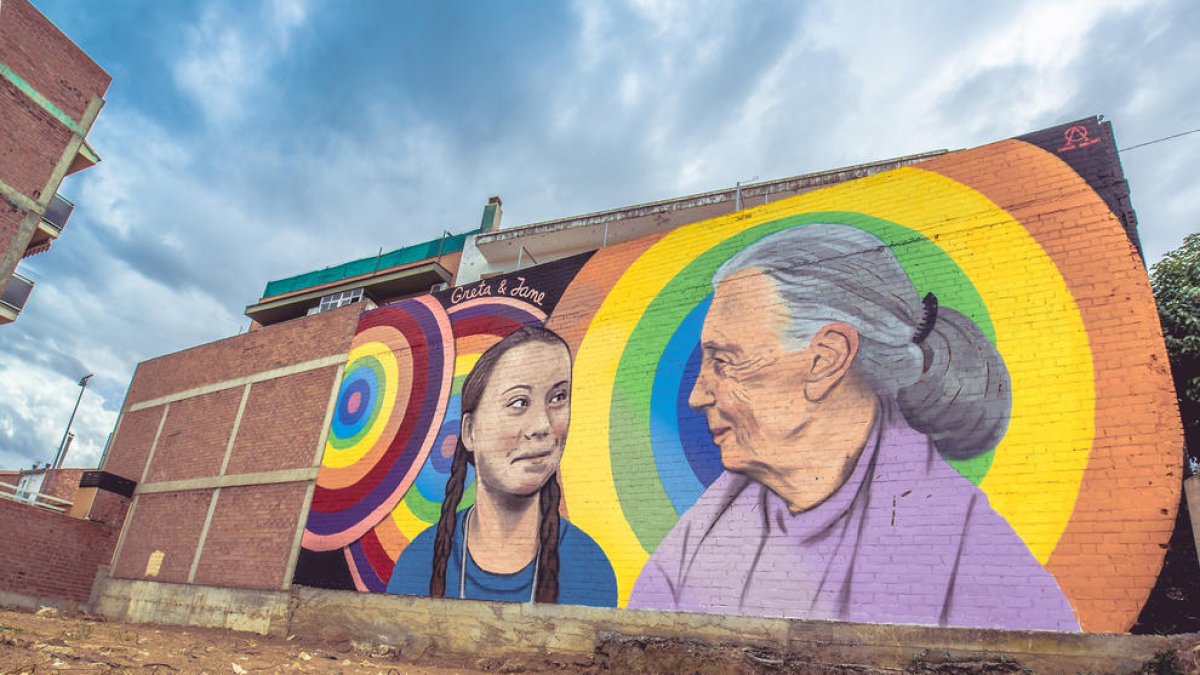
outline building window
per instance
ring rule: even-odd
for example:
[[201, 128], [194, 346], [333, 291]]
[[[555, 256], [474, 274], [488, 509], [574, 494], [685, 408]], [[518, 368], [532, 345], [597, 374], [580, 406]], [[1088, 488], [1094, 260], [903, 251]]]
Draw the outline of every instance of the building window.
[[319, 302], [318, 306], [310, 310], [308, 314], [313, 314], [330, 310], [361, 301], [364, 296], [364, 292], [362, 288], [355, 289], [332, 294], [322, 297]]

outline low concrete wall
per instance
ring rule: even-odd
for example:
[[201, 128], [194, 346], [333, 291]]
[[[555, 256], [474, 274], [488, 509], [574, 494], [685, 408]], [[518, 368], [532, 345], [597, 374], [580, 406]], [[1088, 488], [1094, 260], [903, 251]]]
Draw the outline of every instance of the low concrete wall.
[[111, 619], [136, 623], [157, 623], [221, 628], [279, 636], [287, 633], [289, 594], [283, 591], [262, 591], [106, 578], [98, 580], [94, 603], [96, 612]]
[[155, 582], [106, 579], [99, 582], [95, 610], [116, 620], [228, 628], [278, 636], [291, 635], [331, 643], [351, 643], [363, 648], [389, 647], [406, 660], [441, 658], [499, 668], [509, 661], [530, 666], [570, 667], [587, 665], [658, 672], [725, 667], [743, 670], [764, 666], [792, 668], [808, 665], [858, 665], [886, 669], [904, 669], [920, 663], [974, 664], [982, 672], [1015, 664], [1039, 673], [1132, 672], [1172, 649], [1189, 656], [1200, 642], [1198, 635], [1170, 637], [1006, 631], [857, 624], [545, 605], [426, 599], [295, 587], [287, 592], [254, 591]]
[[[429, 654], [500, 658], [515, 656], [550, 655], [571, 661], [590, 660], [603, 633], [623, 633], [666, 638], [686, 637], [712, 643], [731, 641], [768, 648], [788, 644], [789, 620], [694, 614], [681, 614], [524, 603], [485, 602], [393, 596], [292, 587], [294, 598], [289, 633], [324, 641], [355, 640], [394, 647], [415, 659]], [[813, 631], [832, 631], [833, 623], [813, 622]]]
[[438, 656], [494, 659], [531, 658], [558, 665], [592, 663], [603, 651], [603, 659], [612, 666], [677, 671], [738, 650], [758, 653], [748, 662], [831, 665], [858, 664], [881, 668], [907, 668], [916, 661], [936, 662], [946, 659], [996, 665], [1014, 661], [1037, 672], [1119, 672], [1133, 670], [1180, 643], [1194, 646], [1200, 639], [1142, 636], [935, 628], [918, 626], [876, 625], [544, 605], [422, 599], [295, 587], [289, 634], [325, 641], [352, 641], [394, 647], [407, 658]]

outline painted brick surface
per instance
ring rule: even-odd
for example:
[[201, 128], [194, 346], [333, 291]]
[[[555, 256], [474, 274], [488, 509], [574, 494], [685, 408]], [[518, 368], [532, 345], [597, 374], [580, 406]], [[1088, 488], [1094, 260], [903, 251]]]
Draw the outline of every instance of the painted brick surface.
[[[295, 580], [325, 587], [426, 595], [442, 560], [448, 597], [468, 574], [467, 597], [727, 614], [902, 624], [1098, 631], [1127, 631], [1158, 575], [1178, 500], [1180, 427], [1161, 337], [1110, 132], [1092, 119], [784, 199], [726, 216], [362, 313], [353, 307], [278, 325], [141, 364], [127, 397], [129, 405], [331, 354], [348, 353], [306, 522]], [[285, 483], [221, 488], [195, 582], [258, 589], [281, 586], [307, 481], [298, 473]], [[321, 437], [335, 369], [331, 366], [251, 384], [226, 474], [301, 468]], [[115, 575], [141, 579], [151, 551], [164, 550], [163, 580], [185, 581], [212, 492], [205, 489], [140, 496]], [[215, 477], [245, 387], [174, 400], [150, 473], [158, 479]], [[110, 460], [135, 466], [150, 423], [127, 414]], [[450, 536], [466, 517], [441, 504], [448, 492], [482, 538], [467, 567], [459, 534], [434, 544], [439, 521]], [[751, 253], [759, 257], [726, 279], [717, 268]], [[539, 508], [531, 522], [508, 517], [523, 508]]]
[[[558, 602], [745, 615], [1026, 629], [1121, 631], [1130, 628], [1158, 575], [1178, 500], [1180, 427], [1153, 303], [1110, 130], [1092, 119], [932, 160], [600, 250], [384, 307], [362, 315], [348, 359], [308, 520], [297, 578], [319, 586], [424, 595], [442, 579], [451, 598], [467, 573], [469, 597], [511, 601], [556, 573]], [[478, 544], [475, 559], [528, 561], [517, 592], [481, 570], [467, 571], [444, 494], [480, 528], [518, 526], [508, 512], [556, 498], [561, 487], [560, 513], [586, 535], [567, 530], [557, 561], [544, 557], [550, 510], [542, 509], [539, 528]], [[550, 327], [571, 350], [569, 428], [553, 386], [562, 350], [546, 337], [540, 352], [512, 338], [520, 325]], [[725, 262], [742, 271], [722, 277]], [[472, 377], [485, 385], [468, 396]]]
[[151, 483], [168, 480], [179, 480], [218, 475], [235, 419], [242, 392], [240, 388], [230, 388], [172, 403], [161, 432], [146, 482]]
[[[133, 579], [149, 579], [172, 583], [186, 583], [212, 495], [213, 490], [192, 490], [180, 492], [141, 495], [137, 497], [132, 514], [127, 520], [120, 549], [116, 552], [111, 575], [118, 578]], [[159, 560], [158, 570], [151, 566], [152, 556]]]
[[103, 97], [112, 78], [25, 0], [6, 0], [0, 8], [0, 62], [7, 65], [74, 120], [79, 121], [93, 96]]
[[[1179, 424], [1173, 389], [1164, 352], [1159, 349], [1133, 351], [1123, 348], [1148, 331], [1157, 331], [1158, 320], [1147, 278], [1131, 242], [1112, 227], [1113, 214], [1081, 198], [1087, 191], [1062, 178], [1053, 187], [1060, 195], [1053, 203], [1059, 208], [1036, 219], [1039, 227], [1057, 233], [1046, 250], [1060, 269], [1073, 271], [1079, 282], [1075, 298], [1084, 313], [1096, 358], [1097, 388], [1106, 393], [1097, 400], [1096, 419], [1107, 427], [1094, 444], [1076, 508], [1078, 521], [1089, 523], [1087, 530], [1066, 532], [1048, 563], [1084, 614], [1095, 618], [1084, 628], [1118, 632], [1126, 627], [1114, 618], [1126, 615], [1143, 604], [1162, 564], [1162, 545], [1169, 537], [1175, 508], [1168, 503], [1177, 496], [1181, 465], [1158, 445], [1164, 440], [1145, 435], [1144, 429], [1171, 429]], [[1004, 182], [1004, 174], [986, 174], [982, 164], [958, 166], [936, 159], [928, 165], [959, 180], [969, 180], [1021, 220], [1041, 206], [1028, 203], [1017, 183]], [[1015, 142], [995, 149], [1005, 161], [1017, 161], [1023, 149]], [[1036, 175], [1054, 175], [1054, 160], [1047, 157], [1040, 166], [1022, 161]], [[1096, 561], [1115, 578], [1105, 588], [1095, 583]], [[1148, 374], [1142, 377], [1130, 377], [1130, 372]]]
[[196, 584], [258, 589], [281, 589], [284, 585], [288, 558], [291, 551], [307, 486], [303, 482], [277, 485], [227, 488], [221, 489], [195, 579]]
[[102, 523], [82, 520], [57, 513], [6, 500], [0, 500], [0, 540], [6, 543], [0, 547], [0, 591], [38, 598], [86, 602], [99, 566], [108, 562], [117, 538], [118, 529]]
[[252, 385], [226, 473], [233, 474], [299, 468], [312, 466], [325, 417], [325, 406], [320, 403], [329, 399], [337, 370], [336, 365]]

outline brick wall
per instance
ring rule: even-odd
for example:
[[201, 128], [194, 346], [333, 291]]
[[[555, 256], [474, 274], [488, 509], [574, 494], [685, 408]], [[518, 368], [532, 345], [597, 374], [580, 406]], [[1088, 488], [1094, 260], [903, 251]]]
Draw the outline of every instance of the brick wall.
[[[0, 163], [0, 180], [37, 204], [33, 211], [40, 215], [64, 176], [54, 172], [74, 142], [87, 134], [92, 121], [85, 112], [94, 100], [101, 100], [112, 79], [26, 0], [7, 0], [0, 4], [0, 63], [34, 91], [24, 91], [8, 78], [0, 79]], [[29, 236], [20, 236], [18, 224], [29, 206], [4, 198], [0, 205], [0, 285], [6, 282], [29, 243]], [[33, 99], [39, 95], [69, 118], [69, 122], [61, 120]]]
[[[187, 583], [196, 548], [199, 542], [213, 489], [156, 494], [138, 495], [126, 523], [122, 541], [111, 572], [113, 577], [134, 579], [149, 578], [164, 582]], [[151, 557], [156, 552], [163, 553], [158, 573], [147, 573]]]
[[198, 584], [258, 589], [279, 589], [285, 580], [286, 568], [295, 538], [297, 515], [303, 508], [308, 486], [302, 482], [278, 485], [234, 487], [221, 489], [195, 579]]
[[145, 481], [149, 483], [166, 480], [178, 480], [218, 475], [242, 394], [242, 388], [235, 387], [193, 397], [171, 404], [158, 439], [158, 444]]
[[[461, 422], [452, 396], [481, 353], [519, 325], [543, 323], [563, 336], [572, 351], [570, 431], [560, 436], [562, 512], [591, 542], [560, 560], [560, 598], [643, 608], [874, 622], [1097, 631], [1127, 631], [1158, 575], [1179, 497], [1179, 421], [1149, 286], [1125, 214], [1109, 205], [1129, 203], [1111, 142], [1093, 119], [888, 172], [364, 313], [351, 306], [146, 362], [137, 370], [107, 466], [135, 472], [154, 454], [114, 567], [114, 576], [261, 589], [286, 587], [299, 518], [308, 513], [297, 579], [327, 574], [329, 585], [382, 592], [397, 569], [428, 585], [428, 560], [409, 570], [401, 564], [437, 521]], [[752, 310], [721, 334], [728, 340], [776, 336], [751, 346], [767, 365], [735, 390], [718, 373], [743, 371], [699, 349], [701, 330], [713, 330], [712, 279], [719, 264], [765, 237], [803, 233], [811, 225], [824, 234], [783, 251], [815, 251], [816, 259], [786, 267], [819, 280], [858, 260], [873, 261], [797, 300], [749, 292], [725, 308]], [[736, 453], [760, 449], [763, 466], [810, 460], [790, 475], [833, 487], [807, 502], [740, 463]], [[841, 343], [794, 346], [778, 337], [778, 325], [800, 310], [815, 321], [848, 324]], [[939, 397], [965, 400], [986, 381], [992, 408], [923, 415]], [[891, 366], [869, 372], [853, 345], [892, 344]], [[946, 380], [910, 406], [895, 402], [914, 383], [947, 372]], [[823, 314], [843, 287], [859, 289], [838, 322]], [[991, 424], [999, 431], [975, 445], [944, 440]], [[334, 451], [317, 472], [312, 460], [326, 431]], [[801, 371], [805, 364], [843, 363], [839, 376]], [[709, 427], [724, 420], [744, 434], [716, 439]], [[976, 364], [964, 372], [945, 369], [947, 355]], [[165, 556], [157, 576], [147, 577], [147, 563], [158, 550]], [[812, 522], [829, 504], [844, 506], [824, 524]], [[921, 302], [932, 291], [941, 305], [936, 318]], [[890, 389], [887, 379], [906, 368], [912, 377]], [[516, 375], [533, 377], [544, 364], [527, 362]], [[822, 442], [802, 445], [823, 424]]]
[[[185, 583], [191, 582], [266, 589], [283, 587], [300, 517], [315, 474], [313, 467], [335, 378], [361, 308], [351, 305], [172, 354], [139, 364], [126, 398], [126, 404], [103, 469], [140, 482], [121, 546], [114, 557], [113, 577]], [[156, 574], [148, 574], [148, 563], [160, 551], [162, 564]]]
[[[443, 398], [413, 400], [467, 375], [478, 356], [519, 323], [544, 322], [566, 340], [573, 353], [570, 425], [559, 469], [566, 516], [605, 552], [603, 565], [588, 554], [561, 562], [560, 592], [591, 603], [611, 564], [618, 606], [855, 621], [1098, 631], [1129, 630], [1158, 576], [1178, 501], [1180, 425], [1148, 280], [1136, 247], [1128, 195], [1107, 127], [1094, 118], [813, 192], [433, 295], [444, 314], [413, 302], [363, 314], [331, 443], [338, 450], [323, 467], [309, 516], [298, 578], [323, 586], [382, 592], [397, 578], [423, 594], [431, 571], [427, 550], [461, 421]], [[712, 283], [717, 266], [754, 243], [770, 241], [781, 266], [762, 292], [729, 284], [719, 313]], [[780, 327], [795, 318], [851, 327], [839, 343], [784, 340]], [[396, 371], [376, 378], [400, 389], [395, 407], [364, 417], [361, 409], [386, 389], [349, 376], [395, 359]], [[428, 454], [422, 465], [392, 451], [414, 441]], [[703, 329], [712, 343], [737, 345], [718, 355], [698, 347]], [[809, 363], [848, 363], [835, 378]], [[940, 312], [925, 309], [924, 294], [936, 294]], [[412, 347], [422, 338], [433, 342], [432, 355]], [[534, 378], [544, 364], [529, 362], [522, 375]], [[784, 283], [804, 291], [791, 298], [778, 292]], [[978, 396], [986, 402], [968, 412], [961, 406]], [[457, 366], [442, 371], [440, 348]], [[391, 438], [398, 415], [407, 435]]]
[[55, 166], [72, 135], [72, 131], [51, 116], [8, 81], [0, 81], [0, 110], [5, 120], [0, 138], [0, 179], [34, 200], [40, 200], [45, 186]]
[[77, 519], [47, 510], [0, 499], [0, 549], [0, 591], [30, 598], [87, 602], [98, 567], [108, 562], [117, 538], [118, 529], [108, 524]]
[[361, 308], [348, 306], [339, 309], [270, 326], [266, 328], [146, 361], [138, 365], [126, 399], [132, 403], [147, 401], [170, 394], [291, 365], [326, 356], [345, 346]]
[[318, 449], [316, 441], [321, 435], [326, 408], [312, 403], [329, 399], [337, 366], [323, 368], [280, 378], [254, 385], [249, 395], [226, 472], [230, 474], [311, 467]]
[[118, 476], [135, 481], [140, 481], [147, 466], [147, 461], [156, 433], [163, 418], [165, 406], [161, 405], [143, 409], [123, 412], [104, 464], [103, 469]]
[[[8, 250], [16, 239], [21, 221], [25, 216], [25, 212], [8, 200], [2, 200], [0, 204], [0, 251]], [[3, 276], [3, 283], [7, 283], [8, 276]], [[4, 270], [0, 267], [0, 275], [4, 275]]]
[[79, 488], [79, 483], [83, 473], [88, 469], [76, 468], [59, 468], [51, 471], [49, 476], [42, 488], [41, 493], [72, 502]]
[[26, 0], [5, 0], [0, 10], [0, 61], [6, 64], [60, 109], [77, 121], [82, 117], [93, 96], [104, 96], [112, 78]]

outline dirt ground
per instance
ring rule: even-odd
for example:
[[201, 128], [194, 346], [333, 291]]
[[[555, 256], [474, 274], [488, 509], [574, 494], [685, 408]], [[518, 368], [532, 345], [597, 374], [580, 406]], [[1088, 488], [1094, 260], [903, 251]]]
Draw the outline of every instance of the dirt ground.
[[0, 610], [0, 674], [67, 672], [134, 673], [198, 673], [243, 675], [247, 673], [300, 672], [382, 674], [405, 673], [438, 674], [483, 672], [466, 668], [451, 668], [407, 662], [391, 654], [366, 653], [355, 650], [351, 644], [330, 646], [218, 629], [116, 623], [86, 614], [65, 615], [49, 608], [35, 612]]

